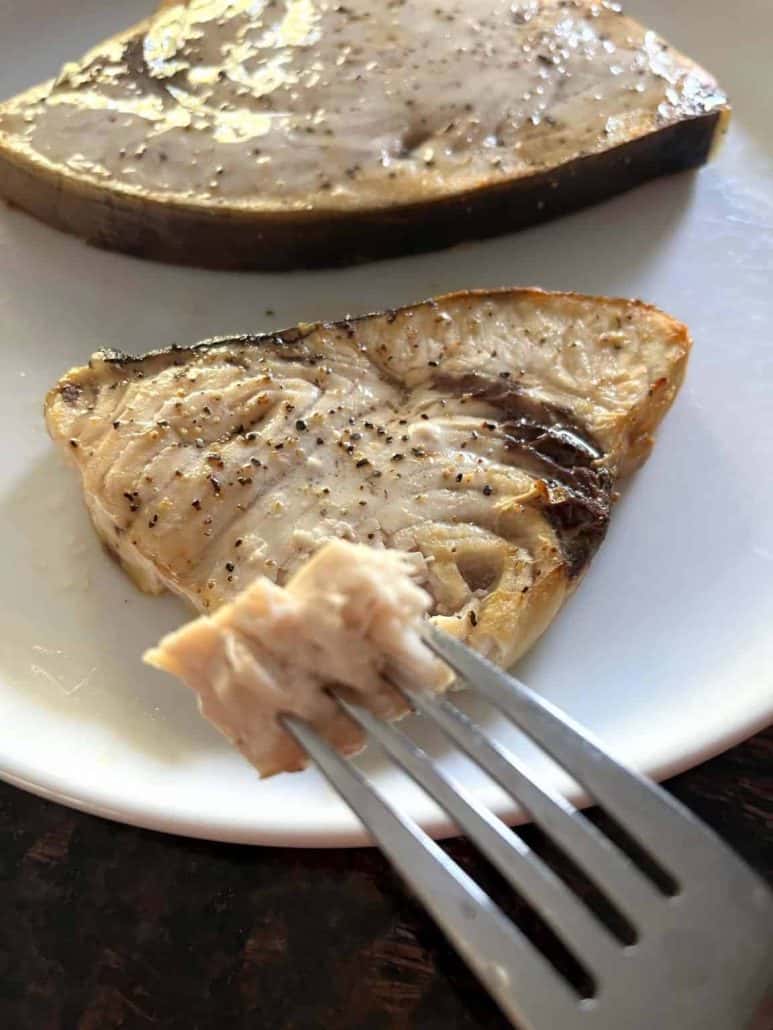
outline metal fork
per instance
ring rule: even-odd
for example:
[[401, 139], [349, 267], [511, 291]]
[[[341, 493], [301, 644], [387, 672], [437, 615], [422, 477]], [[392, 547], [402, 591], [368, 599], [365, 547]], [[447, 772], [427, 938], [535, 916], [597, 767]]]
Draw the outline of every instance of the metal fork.
[[338, 702], [447, 813], [515, 890], [524, 897], [591, 977], [592, 990], [578, 991], [466, 873], [410, 819], [393, 809], [357, 768], [341, 758], [308, 724], [294, 716], [282, 717], [288, 729], [359, 818], [514, 1025], [532, 1030], [728, 1030], [773, 1029], [773, 897], [763, 883], [712, 833], [670, 795], [610, 757], [585, 729], [543, 698], [459, 642], [427, 624], [425, 642], [465, 682], [513, 722], [579, 783], [649, 859], [647, 872], [635, 861], [636, 849], [621, 849], [558, 793], [535, 782], [519, 762], [447, 699], [399, 686], [414, 708], [434, 723], [521, 804], [534, 821], [605, 896], [633, 930], [626, 943], [514, 832], [479, 804], [401, 730], [376, 718], [370, 711], [336, 694]]

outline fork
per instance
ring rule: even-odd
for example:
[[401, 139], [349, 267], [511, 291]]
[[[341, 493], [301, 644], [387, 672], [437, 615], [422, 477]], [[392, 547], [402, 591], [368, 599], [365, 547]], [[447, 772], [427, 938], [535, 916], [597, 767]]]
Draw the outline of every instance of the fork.
[[433, 722], [510, 794], [621, 916], [617, 926], [583, 901], [526, 842], [452, 780], [404, 731], [375, 717], [369, 710], [334, 692], [344, 710], [439, 804], [507, 882], [527, 902], [587, 974], [584, 989], [573, 983], [419, 826], [392, 807], [357, 768], [343, 759], [305, 722], [294, 714], [281, 717], [287, 728], [354, 812], [513, 1024], [531, 1030], [772, 1030], [773, 1014], [773, 894], [710, 830], [668, 794], [609, 756], [591, 734], [555, 706], [457, 640], [426, 623], [423, 640], [469, 686], [493, 705], [565, 769], [621, 830], [615, 843], [551, 787], [536, 782], [520, 762], [450, 701], [403, 684], [397, 687], [414, 709]]

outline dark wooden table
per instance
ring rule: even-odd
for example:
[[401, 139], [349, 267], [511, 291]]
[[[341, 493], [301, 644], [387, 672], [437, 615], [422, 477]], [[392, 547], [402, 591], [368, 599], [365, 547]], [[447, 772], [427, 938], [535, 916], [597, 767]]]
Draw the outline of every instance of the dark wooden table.
[[[113, 824], [45, 802], [0, 784], [0, 1026], [5, 1030], [146, 1030], [153, 1027], [186, 1030], [448, 1030], [505, 1028], [504, 1021], [375, 850], [299, 851], [228, 846], [171, 837]], [[773, 883], [773, 729], [671, 782], [671, 789], [742, 854], [750, 864]], [[450, 853], [498, 892], [473, 849], [463, 842], [451, 842]], [[533, 829], [525, 834], [539, 848]]]

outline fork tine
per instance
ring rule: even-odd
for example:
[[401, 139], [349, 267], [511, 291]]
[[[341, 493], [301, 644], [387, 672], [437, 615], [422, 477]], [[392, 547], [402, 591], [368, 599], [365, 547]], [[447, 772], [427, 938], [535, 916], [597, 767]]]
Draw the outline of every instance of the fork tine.
[[441, 850], [414, 822], [395, 811], [355, 767], [343, 760], [304, 720], [286, 714], [281, 718], [284, 726], [313, 759], [333, 787], [355, 812], [400, 874], [433, 916], [453, 945], [510, 1018], [526, 1030], [536, 1030], [537, 1025], [569, 1025], [568, 1020], [578, 1014], [578, 1002], [567, 984], [468, 875]]
[[515, 890], [521, 893], [569, 947], [576, 959], [586, 966], [589, 973], [610, 966], [620, 958], [620, 945], [545, 863], [540, 860], [523, 840], [486, 809], [479, 806], [459, 784], [438, 769], [430, 757], [401, 730], [376, 718], [369, 710], [346, 700], [336, 693], [336, 699], [353, 719], [358, 722], [423, 789], [432, 796], [499, 871]]
[[440, 657], [475, 690], [506, 715], [576, 779], [648, 853], [652, 854], [651, 843], [657, 840], [657, 858], [678, 881], [681, 870], [690, 867], [690, 856], [694, 849], [710, 842], [718, 847], [706, 850], [724, 863], [730, 855], [740, 867], [740, 860], [686, 809], [658, 787], [623, 766], [604, 752], [589, 732], [542, 697], [457, 640], [428, 623], [424, 629], [424, 640], [433, 652]]
[[563, 796], [530, 778], [510, 752], [496, 741], [490, 740], [479, 726], [446, 698], [440, 698], [401, 687], [402, 691], [417, 711], [434, 721], [453, 741], [524, 807], [537, 825], [571, 858], [628, 919], [634, 927], [643, 928], [650, 921], [653, 904], [660, 899], [656, 890], [631, 861], [621, 852], [589, 821], [577, 818], [577, 811]]

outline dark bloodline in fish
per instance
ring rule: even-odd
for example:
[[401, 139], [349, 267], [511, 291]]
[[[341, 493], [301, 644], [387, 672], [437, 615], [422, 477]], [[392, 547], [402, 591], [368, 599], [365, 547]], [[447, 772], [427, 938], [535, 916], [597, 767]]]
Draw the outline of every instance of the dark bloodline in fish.
[[611, 508], [613, 477], [604, 464], [604, 450], [568, 411], [530, 397], [508, 377], [492, 378], [475, 373], [459, 376], [437, 375], [433, 382], [439, 389], [488, 403], [503, 415], [497, 423], [488, 418], [482, 423], [484, 430], [495, 433], [504, 441], [507, 450], [515, 454], [530, 471], [544, 479], [547, 490], [543, 511], [557, 533], [571, 576], [577, 576], [592, 558], [605, 536]]

